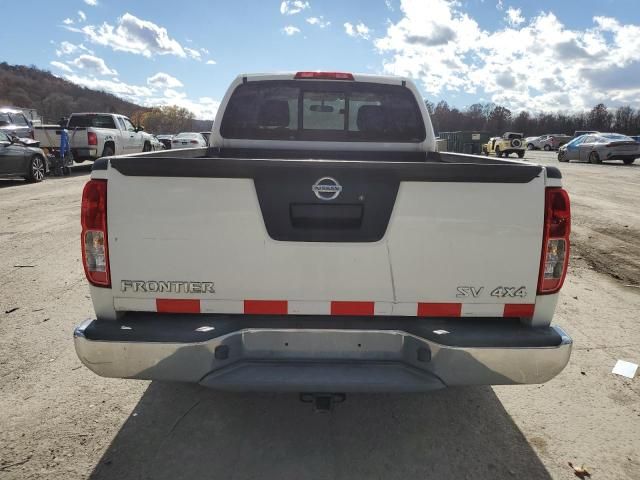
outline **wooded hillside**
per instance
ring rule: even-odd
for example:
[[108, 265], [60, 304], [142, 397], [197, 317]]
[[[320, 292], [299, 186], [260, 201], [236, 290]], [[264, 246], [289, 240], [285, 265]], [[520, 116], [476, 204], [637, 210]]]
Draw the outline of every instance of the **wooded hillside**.
[[4, 62], [0, 65], [0, 105], [4, 106], [8, 105], [26, 108], [35, 108], [46, 122], [55, 123], [61, 116], [67, 116], [73, 112], [95, 111], [119, 113], [130, 116], [134, 111], [145, 108], [111, 94], [86, 88], [57, 77], [48, 72], [34, 67], [11, 65]]
[[[112, 112], [143, 119], [147, 116], [154, 121], [152, 126], [160, 129], [154, 130], [147, 127], [152, 133], [176, 133], [187, 130], [200, 131], [209, 131], [212, 125], [212, 121], [195, 120], [192, 113], [185, 109], [176, 107], [150, 108], [141, 106], [108, 93], [83, 87], [53, 75], [49, 72], [33, 66], [10, 65], [3, 61], [0, 65], [0, 106], [13, 106], [25, 108], [35, 108], [46, 123], [57, 123], [60, 118], [74, 112]], [[162, 118], [165, 112], [168, 118]]]

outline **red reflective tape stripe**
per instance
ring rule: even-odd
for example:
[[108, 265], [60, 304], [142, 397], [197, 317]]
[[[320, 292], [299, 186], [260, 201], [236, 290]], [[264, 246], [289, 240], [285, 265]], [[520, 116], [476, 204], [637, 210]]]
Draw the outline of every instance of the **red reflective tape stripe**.
[[366, 301], [331, 301], [331, 315], [345, 316], [350, 315], [357, 315], [374, 316], [374, 302]]
[[503, 317], [532, 317], [534, 314], [535, 304], [505, 304]]
[[288, 302], [285, 300], [244, 300], [244, 314], [263, 314], [284, 315], [288, 314]]
[[156, 308], [158, 313], [200, 313], [200, 300], [186, 299], [156, 299]]
[[417, 316], [424, 317], [460, 317], [461, 315], [462, 303], [418, 303]]

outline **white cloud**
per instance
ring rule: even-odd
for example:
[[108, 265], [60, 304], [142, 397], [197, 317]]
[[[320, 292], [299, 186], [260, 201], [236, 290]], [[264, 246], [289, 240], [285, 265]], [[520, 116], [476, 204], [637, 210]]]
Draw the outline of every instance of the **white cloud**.
[[86, 47], [82, 44], [76, 45], [66, 41], [61, 42], [59, 48], [55, 52], [56, 56], [70, 55], [75, 53], [79, 51], [83, 51], [93, 55], [94, 52]]
[[512, 26], [516, 26], [521, 24], [526, 21], [522, 14], [521, 9], [517, 8], [509, 7], [506, 12], [505, 20], [506, 20], [508, 24]]
[[501, 12], [504, 9], [503, 0], [498, 0], [496, 5], [496, 9], [500, 10]]
[[320, 27], [320, 28], [324, 28], [328, 27], [331, 23], [330, 21], [325, 21], [323, 16], [318, 16], [320, 17], [310, 17], [306, 18], [306, 22], [312, 25], [316, 25]]
[[209, 97], [201, 97], [196, 100], [191, 100], [186, 94], [170, 89], [166, 89], [161, 96], [154, 96], [144, 99], [142, 103], [146, 106], [170, 106], [174, 105], [185, 108], [194, 113], [196, 119], [206, 119], [210, 120], [214, 119], [221, 102]]
[[291, 36], [300, 33], [300, 29], [292, 25], [286, 25], [282, 30], [287, 36]]
[[209, 59], [211, 60], [207, 60], [206, 64], [209, 65], [216, 65], [217, 62], [215, 60]]
[[84, 0], [84, 3], [88, 5], [89, 6], [96, 6], [98, 5], [98, 1], [96, 0]]
[[51, 61], [50, 64], [51, 65], [63, 71], [68, 73], [72, 73], [73, 71], [69, 66], [64, 63], [57, 61]]
[[[128, 84], [116, 78], [110, 79], [98, 79], [92, 76], [87, 77], [74, 74], [65, 74], [64, 78], [72, 82], [89, 88], [108, 92], [119, 96], [140, 105], [148, 107], [177, 105], [185, 108], [194, 113], [196, 119], [213, 119], [221, 102], [209, 97], [201, 97], [196, 100], [191, 98], [185, 93], [175, 89], [183, 86], [169, 80], [170, 85], [166, 85], [159, 81], [153, 82], [148, 86]], [[178, 80], [166, 74], [162, 74], [178, 82]], [[161, 74], [156, 74], [155, 77]]]
[[70, 25], [74, 23], [74, 20], [70, 18], [66, 18], [63, 20], [63, 24], [68, 25]]
[[395, 10], [393, 6], [393, 4], [391, 0], [385, 0], [385, 4], [387, 8], [391, 11], [393, 11]]
[[104, 91], [118, 95], [132, 101], [139, 101], [146, 97], [150, 97], [153, 93], [152, 89], [142, 86], [130, 85], [116, 79], [111, 80], [97, 79], [94, 77], [84, 77], [73, 74], [71, 75], [64, 75], [66, 79], [72, 82], [88, 88]]
[[190, 57], [194, 59], [199, 60], [201, 59], [201, 54], [198, 50], [187, 47], [183, 47], [186, 54]]
[[78, 50], [77, 46], [67, 41], [64, 41], [60, 43], [60, 47], [56, 50], [56, 56], [61, 57], [59, 56], [71, 54]]
[[116, 26], [105, 23], [99, 26], [91, 25], [86, 26], [79, 30], [71, 30], [84, 33], [87, 39], [93, 43], [111, 48], [115, 50], [138, 54], [148, 57], [155, 55], [173, 55], [184, 58], [188, 56], [181, 44], [169, 36], [167, 29], [147, 20], [140, 19], [129, 13], [125, 13], [122, 17], [118, 18]]
[[310, 8], [310, 5], [308, 1], [294, 0], [283, 0], [280, 6], [280, 10], [281, 14], [286, 15], [293, 15], [297, 14], [306, 9]]
[[146, 83], [152, 87], [159, 88], [174, 88], [183, 87], [183, 83], [176, 78], [166, 73], [159, 72], [154, 75], [148, 78]]
[[202, 48], [201, 46], [200, 51], [203, 53], [207, 55], [210, 53], [209, 50], [203, 47]]
[[344, 26], [346, 34], [353, 37], [359, 37], [365, 39], [370, 39], [370, 29], [364, 23], [360, 22], [355, 25], [349, 22], [345, 22]]
[[[613, 106], [625, 102], [640, 108], [640, 63], [637, 59], [637, 52], [640, 48], [640, 25], [626, 24], [608, 17], [594, 17], [592, 26], [579, 30], [569, 28], [551, 12], [543, 12], [525, 22], [519, 11], [508, 26], [491, 32], [481, 29], [475, 19], [471, 18], [459, 1], [433, 0], [427, 3], [420, 0], [402, 0], [400, 7], [403, 16], [397, 21], [389, 23], [385, 35], [373, 41], [383, 58], [383, 68], [385, 72], [415, 78], [427, 93], [436, 96], [461, 92], [482, 96], [515, 110], [581, 110], [601, 101]], [[356, 35], [356, 27], [352, 25], [351, 34]]]
[[169, 99], [178, 100], [186, 99], [187, 96], [186, 93], [182, 92], [169, 88], [164, 90], [164, 96]]
[[77, 11], [80, 21], [82, 22], [86, 21], [86, 15], [82, 10], [78, 10], [78, 13]]
[[72, 62], [75, 66], [81, 69], [86, 70], [91, 73], [101, 75], [107, 75], [114, 76], [119, 73], [114, 69], [110, 69], [102, 58], [87, 54], [82, 54], [74, 60]]

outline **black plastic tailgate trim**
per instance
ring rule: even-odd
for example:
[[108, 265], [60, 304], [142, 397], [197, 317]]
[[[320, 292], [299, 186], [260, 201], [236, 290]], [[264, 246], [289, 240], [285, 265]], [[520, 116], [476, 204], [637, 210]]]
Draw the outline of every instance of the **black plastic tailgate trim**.
[[[500, 318], [439, 318], [361, 317], [301, 316], [292, 315], [280, 316], [213, 314], [167, 314], [132, 312], [123, 315], [118, 321], [108, 320], [94, 320], [85, 330], [86, 339], [101, 341], [152, 342], [187, 343], [202, 342], [223, 336], [246, 328], [299, 329], [389, 330], [403, 331], [443, 345], [463, 347], [494, 347], [519, 348], [552, 347], [561, 345], [562, 337], [551, 327], [532, 328], [521, 323], [518, 319]], [[448, 333], [442, 336], [433, 332], [445, 329]], [[209, 331], [205, 331], [201, 327], [214, 327]]]
[[114, 157], [110, 159], [111, 166], [123, 175], [132, 176], [164, 177], [223, 178], [245, 178], [249, 179], [275, 177], [281, 179], [301, 170], [316, 171], [319, 176], [329, 171], [342, 170], [383, 173], [395, 181], [490, 183], [528, 183], [540, 175], [543, 169], [537, 165], [478, 163], [464, 162], [464, 156], [460, 160], [465, 163], [431, 162], [400, 162], [319, 160], [247, 159], [210, 157], [196, 158], [144, 156], [134, 157]]

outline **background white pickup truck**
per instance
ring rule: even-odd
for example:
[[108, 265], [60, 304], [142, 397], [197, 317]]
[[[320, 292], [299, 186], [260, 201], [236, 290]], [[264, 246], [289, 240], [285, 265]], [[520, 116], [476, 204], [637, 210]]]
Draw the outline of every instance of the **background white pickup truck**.
[[94, 160], [100, 157], [152, 151], [153, 147], [151, 136], [139, 128], [134, 126], [126, 116], [108, 113], [72, 113], [68, 119], [67, 128], [69, 132], [71, 151], [75, 161]]
[[425, 105], [413, 83], [402, 78], [302, 71], [296, 74], [242, 75], [232, 83], [215, 120], [210, 148], [163, 152], [98, 160], [83, 193], [82, 216], [83, 259], [97, 318], [82, 323], [74, 332], [77, 353], [86, 367], [103, 376], [196, 382], [212, 388], [328, 392], [369, 391], [426, 391], [449, 385], [541, 383], [561, 372], [569, 359], [572, 340], [551, 322], [569, 259], [570, 204], [557, 169], [511, 160], [436, 152], [434, 134]]

